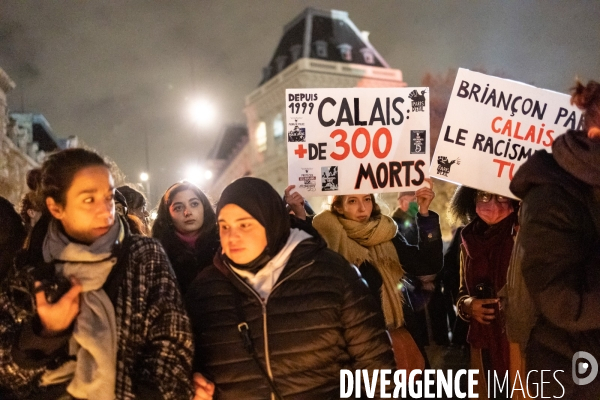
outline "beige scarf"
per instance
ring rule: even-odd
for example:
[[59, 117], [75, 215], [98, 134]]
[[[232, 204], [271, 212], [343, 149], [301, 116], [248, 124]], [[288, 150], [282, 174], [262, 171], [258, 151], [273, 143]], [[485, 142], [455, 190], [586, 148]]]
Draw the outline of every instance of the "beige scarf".
[[323, 237], [327, 243], [328, 247], [342, 255], [346, 260], [359, 267], [365, 260], [371, 263], [378, 271], [382, 278], [381, 297], [384, 316], [387, 326], [391, 329], [403, 326], [402, 297], [399, 289], [400, 281], [404, 274], [397, 252], [391, 240], [397, 234], [397, 226], [391, 217], [382, 215], [363, 223], [339, 217], [328, 211], [324, 211], [313, 218], [313, 226]]

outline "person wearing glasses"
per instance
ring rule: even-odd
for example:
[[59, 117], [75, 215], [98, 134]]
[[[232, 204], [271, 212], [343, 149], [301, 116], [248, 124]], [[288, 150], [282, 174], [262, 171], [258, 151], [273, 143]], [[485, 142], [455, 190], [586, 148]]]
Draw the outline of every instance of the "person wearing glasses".
[[460, 284], [457, 303], [458, 316], [469, 323], [467, 340], [471, 347], [471, 369], [479, 369], [478, 390], [480, 398], [487, 398], [486, 379], [489, 371], [492, 378], [494, 371], [502, 382], [510, 365], [510, 348], [499, 306], [498, 292], [505, 285], [508, 268], [517, 228], [517, 219], [518, 201], [499, 195], [461, 186], [456, 191], [451, 201], [449, 212], [452, 219], [467, 224], [461, 233]]

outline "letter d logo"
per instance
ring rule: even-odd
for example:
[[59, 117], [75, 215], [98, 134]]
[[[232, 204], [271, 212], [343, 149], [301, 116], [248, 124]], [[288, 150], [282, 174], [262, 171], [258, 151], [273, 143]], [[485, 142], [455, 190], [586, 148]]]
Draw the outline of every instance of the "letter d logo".
[[[596, 359], [589, 353], [584, 351], [580, 351], [575, 353], [572, 359], [572, 377], [575, 384], [580, 385], [586, 385], [592, 382], [596, 377], [598, 373], [598, 364]], [[585, 374], [588, 370], [590, 371], [589, 375], [584, 378], [579, 378], [579, 376]], [[580, 360], [584, 359], [585, 361]]]

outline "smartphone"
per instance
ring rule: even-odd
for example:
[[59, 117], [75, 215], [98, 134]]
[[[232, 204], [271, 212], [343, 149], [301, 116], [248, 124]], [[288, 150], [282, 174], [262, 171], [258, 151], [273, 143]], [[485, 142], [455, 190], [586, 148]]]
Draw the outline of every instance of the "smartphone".
[[[495, 296], [494, 291], [492, 287], [486, 284], [482, 283], [476, 285], [475, 290], [475, 297], [478, 299], [490, 299], [495, 298]], [[491, 308], [495, 307], [494, 306], [493, 304], [487, 304], [482, 307]]]
[[63, 277], [56, 277], [53, 279], [45, 279], [41, 281], [42, 285], [35, 289], [35, 293], [42, 291], [44, 291], [46, 296], [47, 301], [52, 304], [57, 302], [65, 293], [69, 291], [72, 285], [69, 280]]
[[495, 297], [493, 292], [494, 292], [492, 287], [486, 284], [481, 283], [476, 285], [475, 290], [476, 291], [475, 296], [479, 299], [490, 299]]

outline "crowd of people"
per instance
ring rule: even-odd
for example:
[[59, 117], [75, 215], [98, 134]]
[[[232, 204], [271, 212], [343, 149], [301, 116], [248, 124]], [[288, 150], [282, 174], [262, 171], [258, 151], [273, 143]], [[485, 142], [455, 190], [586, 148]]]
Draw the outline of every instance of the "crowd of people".
[[[425, 308], [432, 297], [444, 303], [443, 321], [454, 325], [455, 342], [470, 345], [471, 368], [479, 370], [479, 398], [487, 398], [488, 372], [514, 375], [532, 370], [562, 369], [568, 378], [550, 385], [545, 394], [588, 400], [600, 395], [600, 378], [584, 386], [571, 380], [573, 354], [581, 352], [600, 358], [600, 83], [575, 86], [571, 101], [585, 112], [585, 131], [568, 131], [555, 139], [551, 153], [538, 151], [517, 171], [510, 185], [515, 199], [467, 187], [458, 187], [447, 211], [461, 225], [444, 257], [439, 215], [429, 208], [435, 195], [431, 179], [418, 191], [398, 194], [398, 208], [387, 217], [372, 193], [333, 196], [327, 209], [316, 214], [291, 185], [281, 196], [267, 181], [251, 177], [237, 179], [224, 189], [214, 206], [202, 190], [187, 180], [173, 184], [160, 198], [154, 221], [150, 220], [146, 197], [132, 186], [116, 187], [108, 164], [96, 152], [72, 148], [49, 155], [41, 167], [28, 173], [28, 192], [20, 203], [20, 215], [11, 203], [0, 197], [0, 399], [332, 399], [340, 397], [340, 370], [421, 369], [431, 367], [425, 351], [427, 335]], [[449, 340], [446, 330], [439, 341]], [[513, 290], [520, 281], [523, 291]]]

